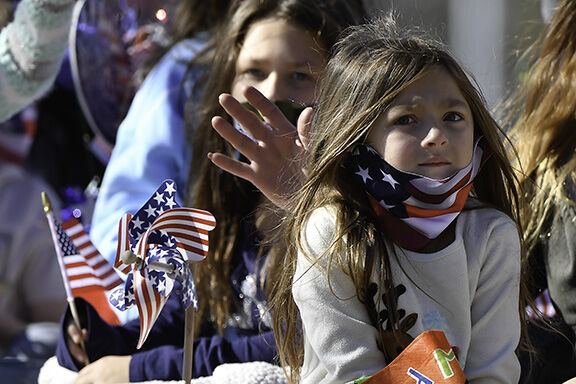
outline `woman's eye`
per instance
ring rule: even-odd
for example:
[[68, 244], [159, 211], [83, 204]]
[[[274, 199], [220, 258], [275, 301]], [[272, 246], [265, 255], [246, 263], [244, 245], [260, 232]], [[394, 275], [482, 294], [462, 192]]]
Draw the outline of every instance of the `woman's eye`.
[[415, 122], [415, 119], [411, 116], [407, 115], [399, 118], [393, 123], [399, 125], [404, 125], [411, 124]]
[[454, 112], [450, 112], [446, 114], [445, 113], [444, 120], [447, 121], [459, 121], [463, 120], [463, 117], [458, 113]]

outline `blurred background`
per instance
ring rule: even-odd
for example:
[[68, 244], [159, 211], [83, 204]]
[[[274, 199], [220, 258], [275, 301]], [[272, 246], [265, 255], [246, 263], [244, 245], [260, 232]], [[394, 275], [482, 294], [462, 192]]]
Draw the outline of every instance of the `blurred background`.
[[495, 107], [503, 98], [511, 82], [517, 81], [523, 69], [516, 66], [519, 56], [536, 38], [544, 25], [543, 15], [551, 10], [555, 2], [551, 0], [484, 0], [480, 1], [470, 0], [366, 0], [365, 5], [373, 12], [391, 9], [397, 10], [399, 18], [404, 25], [421, 25], [449, 46], [452, 52], [473, 75], [478, 82], [490, 106]]

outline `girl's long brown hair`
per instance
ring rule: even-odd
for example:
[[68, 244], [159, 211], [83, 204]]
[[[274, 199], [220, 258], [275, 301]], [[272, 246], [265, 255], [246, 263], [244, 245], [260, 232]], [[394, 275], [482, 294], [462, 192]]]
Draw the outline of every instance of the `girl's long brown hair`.
[[523, 59], [529, 62], [530, 68], [508, 106], [508, 121], [515, 121], [511, 131], [511, 136], [515, 143], [521, 167], [521, 180], [528, 204], [523, 207], [522, 214], [527, 248], [529, 255], [548, 231], [549, 222], [558, 203], [564, 201], [574, 204], [566, 195], [563, 183], [570, 179], [574, 180], [576, 165], [575, 151], [576, 147], [576, 0], [564, 0], [560, 4], [551, 21], [528, 51]]
[[235, 64], [249, 26], [259, 20], [274, 17], [286, 20], [313, 33], [319, 39], [319, 46], [326, 49], [326, 55], [344, 28], [357, 22], [357, 15], [349, 7], [349, 0], [241, 0], [233, 3], [227, 17], [227, 23], [215, 34], [214, 49], [206, 72], [208, 76], [200, 83], [203, 91], [200, 101], [195, 105], [194, 98], [187, 108], [187, 134], [193, 149], [193, 159], [187, 189], [186, 205], [208, 210], [213, 213], [217, 221], [217, 226], [210, 234], [210, 249], [206, 260], [196, 265], [194, 275], [200, 299], [199, 318], [213, 322], [221, 333], [228, 319], [231, 296], [230, 281], [231, 263], [241, 237], [243, 221], [249, 220], [261, 195], [252, 184], [222, 171], [211, 163], [207, 156], [207, 152], [219, 152], [235, 157], [234, 148], [219, 136], [211, 127], [212, 116], [227, 116], [218, 102], [218, 97], [221, 93], [230, 91], [235, 74]]
[[[378, 272], [383, 281], [393, 285], [386, 245], [389, 241], [383, 233], [362, 189], [346, 175], [341, 166], [354, 144], [364, 141], [372, 125], [399, 93], [432, 68], [440, 66], [451, 74], [472, 110], [476, 134], [483, 135], [493, 154], [475, 178], [473, 194], [485, 204], [502, 211], [519, 223], [519, 197], [516, 187], [516, 180], [500, 137], [503, 133], [485, 106], [485, 101], [460, 66], [440, 43], [424, 37], [423, 33], [399, 29], [393, 16], [389, 15], [364, 25], [350, 28], [336, 45], [332, 55], [320, 79], [315, 110], [310, 129], [311, 134], [306, 183], [295, 198], [295, 209], [285, 222], [287, 255], [278, 262], [272, 280], [276, 282], [272, 288], [271, 306], [277, 343], [282, 365], [290, 367], [290, 379], [292, 383], [298, 382], [300, 368], [303, 362], [303, 344], [301, 330], [298, 324], [298, 310], [291, 293], [298, 252], [307, 253], [302, 234], [311, 213], [320, 207], [332, 206], [336, 215], [335, 238], [322, 256], [329, 258], [329, 264], [334, 263], [349, 275], [356, 287], [358, 298], [363, 301], [372, 270]], [[394, 302], [392, 290], [384, 287], [388, 302]], [[520, 317], [525, 318], [524, 303], [519, 303]], [[390, 324], [397, 324], [388, 312]]]

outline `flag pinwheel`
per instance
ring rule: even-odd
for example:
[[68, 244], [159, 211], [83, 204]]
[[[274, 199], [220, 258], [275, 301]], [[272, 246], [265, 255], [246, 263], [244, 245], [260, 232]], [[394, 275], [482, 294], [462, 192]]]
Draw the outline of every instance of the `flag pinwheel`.
[[181, 299], [185, 308], [192, 307], [197, 310], [197, 299], [194, 283], [188, 262], [202, 261], [208, 253], [208, 234], [216, 225], [213, 215], [209, 212], [197, 209], [180, 207], [175, 200], [176, 190], [174, 181], [166, 179], [154, 194], [134, 216], [128, 213], [123, 216], [119, 224], [118, 248], [114, 267], [127, 275], [125, 286], [114, 291], [110, 297], [110, 301], [117, 309], [124, 310], [136, 305], [140, 316], [140, 335], [137, 348], [142, 346], [159, 314], [173, 289], [176, 280], [181, 284]]

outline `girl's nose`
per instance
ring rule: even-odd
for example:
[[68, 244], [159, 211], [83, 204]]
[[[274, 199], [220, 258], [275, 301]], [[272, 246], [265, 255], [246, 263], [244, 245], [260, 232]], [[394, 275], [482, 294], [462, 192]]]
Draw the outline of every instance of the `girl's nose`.
[[439, 128], [437, 124], [434, 124], [428, 131], [421, 143], [422, 147], [427, 148], [433, 148], [440, 147], [448, 143], [448, 139], [445, 134], [443, 129]]
[[258, 88], [259, 91], [270, 100], [273, 102], [280, 100], [283, 100], [282, 90], [282, 86], [281, 86], [279, 77], [274, 73], [270, 73], [264, 81], [262, 81]]

